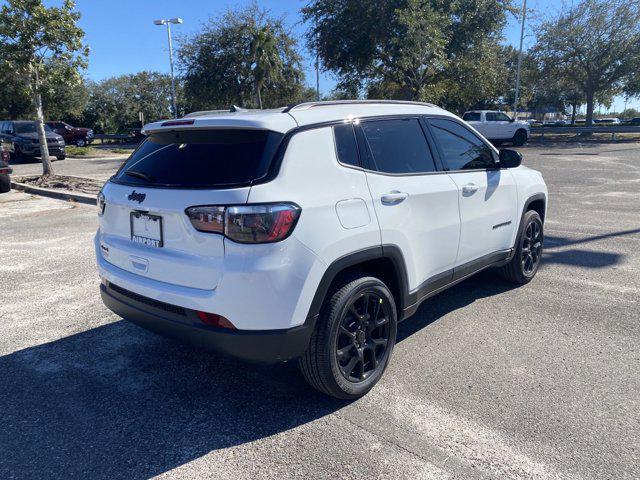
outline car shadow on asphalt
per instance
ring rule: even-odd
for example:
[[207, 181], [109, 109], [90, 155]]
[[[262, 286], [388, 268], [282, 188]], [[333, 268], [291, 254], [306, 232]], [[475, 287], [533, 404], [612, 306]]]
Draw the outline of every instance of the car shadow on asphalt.
[[[543, 259], [543, 265], [558, 264], [597, 269], [609, 267], [621, 263], [625, 255], [618, 253], [599, 250], [592, 250], [574, 246], [582, 245], [607, 239], [632, 235], [640, 234], [640, 229], [630, 229], [619, 231], [579, 238], [572, 238], [555, 235], [545, 235]], [[567, 249], [564, 247], [572, 247]]]
[[500, 278], [496, 272], [490, 269], [482, 272], [452, 287], [447, 290], [428, 299], [421, 304], [415, 315], [402, 322], [398, 325], [397, 342], [401, 342], [412, 335], [438, 320], [445, 315], [459, 309], [463, 308], [480, 299], [501, 294], [518, 287]]
[[339, 409], [346, 404], [323, 396], [308, 387], [293, 364], [274, 366], [249, 365], [201, 351], [145, 331], [125, 321], [118, 321], [49, 343], [28, 348], [0, 358], [0, 478], [115, 478], [142, 479], [160, 474], [216, 450], [253, 441], [305, 424]]
[[[165, 472], [216, 450], [258, 440], [308, 423], [341, 409], [348, 404], [319, 394], [306, 384], [294, 363], [275, 366], [250, 365], [193, 348], [148, 332], [125, 321], [116, 322], [0, 357], [0, 446], [0, 478], [112, 478], [143, 479]], [[399, 325], [398, 340], [403, 340], [452, 311], [483, 297], [498, 294], [514, 287], [485, 272], [422, 304], [415, 316]]]

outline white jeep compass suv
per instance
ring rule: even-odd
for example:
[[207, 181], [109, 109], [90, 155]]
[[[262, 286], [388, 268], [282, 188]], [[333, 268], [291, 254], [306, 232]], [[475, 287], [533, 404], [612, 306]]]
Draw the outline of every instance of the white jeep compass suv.
[[547, 190], [540, 173], [520, 165], [522, 156], [512, 150], [498, 150], [455, 115], [429, 104], [385, 101], [314, 102], [268, 111], [203, 112], [145, 126], [148, 137], [103, 188], [98, 198], [99, 224], [95, 242], [103, 302], [118, 315], [148, 329], [187, 340], [191, 343], [250, 361], [277, 362], [298, 359], [304, 376], [319, 391], [346, 400], [364, 395], [380, 379], [390, 359], [396, 339], [397, 323], [413, 314], [422, 301], [481, 270], [497, 266], [508, 280], [524, 285], [535, 276], [541, 257]]

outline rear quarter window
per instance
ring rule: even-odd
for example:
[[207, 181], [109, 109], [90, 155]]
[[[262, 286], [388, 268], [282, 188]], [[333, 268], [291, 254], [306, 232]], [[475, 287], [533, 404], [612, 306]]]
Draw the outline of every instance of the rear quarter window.
[[339, 161], [344, 164], [354, 166], [359, 166], [359, 160], [357, 143], [352, 124], [349, 123], [335, 126], [333, 127], [336, 146], [336, 151]]
[[145, 186], [158, 186], [178, 188], [204, 188], [227, 187], [247, 185], [267, 175], [272, 161], [283, 135], [275, 132], [259, 130], [221, 129], [217, 130], [163, 132], [150, 135], [131, 156], [112, 179], [118, 183]]

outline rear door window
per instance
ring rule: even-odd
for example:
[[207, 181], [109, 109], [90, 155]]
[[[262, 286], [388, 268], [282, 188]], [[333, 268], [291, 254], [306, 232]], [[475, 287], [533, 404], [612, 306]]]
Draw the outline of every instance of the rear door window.
[[435, 163], [424, 133], [418, 119], [412, 118], [400, 119], [379, 120], [362, 122], [361, 126], [370, 152], [368, 157], [371, 169], [379, 172], [395, 174], [406, 174], [427, 173], [436, 171]]
[[272, 161], [283, 135], [275, 132], [258, 130], [222, 129], [220, 130], [208, 130], [176, 131], [151, 134], [131, 156], [114, 177], [114, 181], [133, 185], [184, 188], [226, 187], [248, 185], [257, 180], [266, 176]]
[[481, 114], [478, 112], [468, 112], [463, 115], [463, 120], [466, 121], [481, 121]]
[[509, 117], [505, 114], [501, 112], [490, 112], [486, 113], [486, 121], [510, 121], [510, 117]]
[[477, 136], [462, 125], [454, 121], [442, 119], [429, 119], [435, 139], [441, 152], [441, 156], [447, 168], [451, 170], [486, 169], [495, 167], [495, 162], [492, 149]]

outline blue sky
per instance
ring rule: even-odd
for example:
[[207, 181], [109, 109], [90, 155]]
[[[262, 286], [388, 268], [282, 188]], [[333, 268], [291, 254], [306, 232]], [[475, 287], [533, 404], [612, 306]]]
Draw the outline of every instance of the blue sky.
[[[80, 23], [86, 34], [86, 40], [91, 49], [87, 77], [98, 80], [111, 76], [145, 70], [169, 71], [166, 35], [166, 28], [153, 25], [154, 18], [182, 17], [184, 24], [174, 26], [174, 38], [197, 31], [210, 16], [215, 16], [227, 9], [250, 4], [250, 0], [183, 0], [179, 2], [166, 0], [76, 0], [77, 7], [82, 14]], [[270, 9], [276, 16], [284, 16], [293, 33], [301, 37], [305, 29], [300, 19], [299, 10], [306, 2], [302, 0], [259, 0], [258, 5]], [[533, 10], [533, 21], [529, 25], [525, 39], [525, 48], [533, 43], [532, 33], [536, 17], [558, 12], [563, 5], [556, 0], [528, 0], [528, 9]], [[506, 41], [517, 46], [520, 32], [519, 21], [512, 17], [505, 31]], [[308, 83], [315, 85], [314, 64], [306, 51], [305, 65]], [[320, 91], [327, 92], [333, 88], [335, 81], [330, 74], [321, 75]], [[625, 101], [618, 98], [614, 106], [621, 110]], [[61, 0], [44, 0], [49, 5], [61, 4]], [[628, 104], [637, 108], [640, 103], [636, 100]], [[566, 4], [570, 5], [572, 0], [567, 0]], [[513, 0], [519, 5], [520, 0]]]

